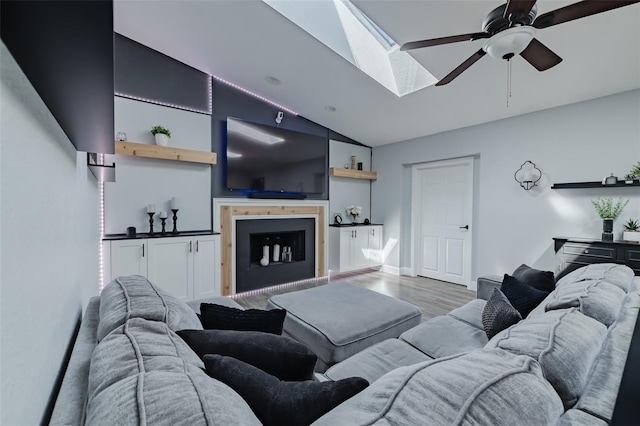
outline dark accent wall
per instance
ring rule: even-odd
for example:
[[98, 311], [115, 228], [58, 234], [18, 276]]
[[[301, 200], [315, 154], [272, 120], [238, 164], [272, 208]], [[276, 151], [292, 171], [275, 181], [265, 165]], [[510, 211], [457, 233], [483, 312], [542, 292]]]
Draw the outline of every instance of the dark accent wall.
[[115, 92], [137, 97], [185, 107], [209, 113], [209, 75], [119, 34], [115, 34]]
[[52, 1], [0, 1], [1, 29], [1, 38], [39, 95], [77, 150], [98, 153], [114, 153], [114, 123], [113, 12], [112, 1]]

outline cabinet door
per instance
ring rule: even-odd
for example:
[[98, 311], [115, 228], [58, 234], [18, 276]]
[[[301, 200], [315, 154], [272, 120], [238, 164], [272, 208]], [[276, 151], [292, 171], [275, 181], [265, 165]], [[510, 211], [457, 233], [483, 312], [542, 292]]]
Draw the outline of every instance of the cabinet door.
[[339, 271], [341, 272], [348, 271], [353, 269], [352, 252], [352, 241], [354, 237], [353, 231], [352, 227], [347, 229], [341, 229], [340, 234], [339, 243], [340, 241], [339, 254], [340, 259], [339, 262]]
[[136, 275], [147, 276], [147, 268], [148, 248], [146, 243], [147, 239], [134, 239], [130, 240], [110, 241], [110, 278], [115, 280], [118, 276], [129, 275]]
[[202, 236], [200, 237], [194, 237], [194, 291], [193, 298], [194, 300], [219, 296], [221, 295], [219, 284], [220, 263], [219, 248], [219, 236]]
[[173, 237], [169, 238], [159, 238], [149, 239], [148, 278], [150, 282], [156, 285], [171, 295], [181, 300], [185, 301], [192, 300], [193, 292], [193, 258], [194, 244], [191, 237]]
[[382, 245], [383, 240], [382, 236], [383, 230], [382, 226], [371, 226], [368, 232], [369, 234], [369, 262], [370, 266], [381, 265], [383, 262], [382, 255], [383, 243]]
[[366, 268], [370, 265], [369, 258], [369, 227], [359, 227], [354, 229], [354, 236], [352, 240], [352, 269], [358, 269]]

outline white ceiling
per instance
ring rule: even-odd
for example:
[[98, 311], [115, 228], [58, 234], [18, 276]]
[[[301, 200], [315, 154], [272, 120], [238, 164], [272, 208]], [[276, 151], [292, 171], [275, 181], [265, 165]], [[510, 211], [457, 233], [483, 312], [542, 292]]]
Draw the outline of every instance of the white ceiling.
[[[640, 3], [541, 30], [537, 38], [564, 59], [559, 65], [545, 72], [538, 72], [519, 56], [512, 61], [512, 95], [507, 108], [507, 63], [486, 56], [448, 85], [428, 88], [399, 98], [260, 0], [223, 0], [141, 1], [121, 0], [114, 3], [114, 30], [119, 33], [201, 70], [225, 79], [283, 105], [311, 120], [369, 146], [377, 146], [630, 90], [640, 88]], [[354, 0], [355, 4], [400, 44], [410, 41], [480, 31], [484, 16], [502, 1], [471, 0], [461, 1]], [[428, 48], [412, 51], [413, 56], [438, 78], [442, 78], [481, 47], [482, 40]], [[574, 1], [538, 0], [538, 15], [572, 3]], [[274, 86], [266, 81], [267, 76], [277, 77], [282, 83]], [[336, 107], [335, 113], [324, 110], [327, 105]]]

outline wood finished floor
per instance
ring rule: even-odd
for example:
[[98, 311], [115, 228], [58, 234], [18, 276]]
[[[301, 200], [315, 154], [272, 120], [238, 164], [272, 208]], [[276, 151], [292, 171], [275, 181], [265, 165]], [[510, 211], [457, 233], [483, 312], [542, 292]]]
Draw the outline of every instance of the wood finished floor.
[[[422, 311], [422, 321], [444, 314], [476, 298], [475, 293], [463, 286], [421, 277], [398, 276], [373, 270], [355, 272], [332, 277], [330, 283], [345, 282], [385, 294], [415, 305]], [[235, 301], [245, 308], [264, 309], [269, 298], [274, 295], [301, 290], [327, 284], [327, 279], [316, 282], [293, 285], [283, 288], [268, 290], [262, 293], [236, 297]]]

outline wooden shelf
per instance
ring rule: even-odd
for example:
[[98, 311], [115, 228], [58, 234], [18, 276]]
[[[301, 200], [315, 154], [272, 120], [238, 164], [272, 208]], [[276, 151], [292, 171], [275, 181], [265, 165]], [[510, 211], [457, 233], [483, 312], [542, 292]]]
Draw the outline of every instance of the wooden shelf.
[[209, 152], [192, 150], [154, 145], [124, 141], [115, 141], [115, 153], [117, 154], [141, 157], [162, 159], [178, 161], [191, 162], [215, 165], [217, 162], [217, 154], [213, 152]]
[[631, 184], [627, 184], [622, 180], [618, 180], [616, 184], [603, 185], [601, 181], [593, 182], [586, 182], [564, 183], [556, 183], [550, 188], [555, 189], [570, 189], [593, 188], [600, 188], [623, 187], [636, 187], [640, 186], [640, 182], [636, 181]]
[[373, 180], [377, 180], [377, 172], [351, 169], [339, 168], [330, 168], [330, 174], [331, 176], [351, 178]]

